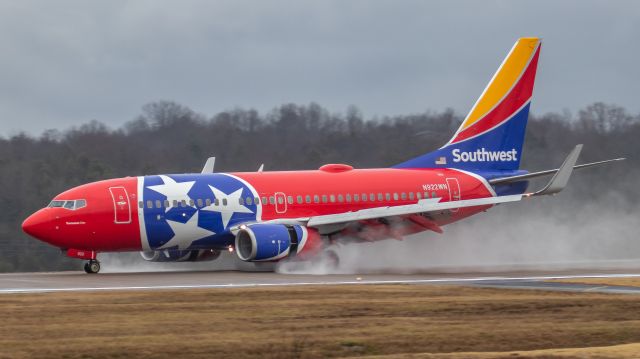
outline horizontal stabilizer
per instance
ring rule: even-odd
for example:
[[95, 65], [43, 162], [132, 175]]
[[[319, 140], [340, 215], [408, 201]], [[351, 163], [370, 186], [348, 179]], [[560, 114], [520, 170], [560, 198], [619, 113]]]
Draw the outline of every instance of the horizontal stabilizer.
[[[489, 180], [489, 183], [493, 185], [510, 183], [517, 182], [534, 178], [552, 175], [559, 171], [559, 169], [551, 169], [553, 170], [548, 170], [530, 173], [522, 175], [513, 176], [507, 177], [497, 178]], [[573, 167], [574, 170], [579, 169], [591, 167], [609, 163], [618, 161], [622, 161], [627, 158], [617, 158], [578, 165]]]

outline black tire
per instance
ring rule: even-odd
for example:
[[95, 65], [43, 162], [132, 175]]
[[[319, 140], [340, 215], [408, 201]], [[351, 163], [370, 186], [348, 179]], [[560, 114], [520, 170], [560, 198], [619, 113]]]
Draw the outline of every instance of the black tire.
[[84, 268], [86, 273], [91, 274], [97, 274], [100, 270], [100, 264], [98, 261], [92, 260], [90, 261], [85, 263], [85, 264]]

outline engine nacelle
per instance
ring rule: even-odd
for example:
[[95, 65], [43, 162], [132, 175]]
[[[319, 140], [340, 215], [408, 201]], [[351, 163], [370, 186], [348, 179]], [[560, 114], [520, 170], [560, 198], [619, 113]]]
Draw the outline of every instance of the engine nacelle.
[[216, 259], [220, 256], [220, 250], [208, 249], [206, 250], [174, 250], [152, 251], [146, 251], [140, 252], [142, 258], [147, 261], [156, 262], [195, 262], [212, 261]]
[[287, 257], [294, 256], [304, 258], [314, 255], [322, 248], [322, 243], [321, 238], [317, 230], [297, 225], [288, 226], [281, 224], [253, 224], [240, 229], [236, 236], [235, 243], [236, 252], [239, 258], [244, 261], [277, 261]]

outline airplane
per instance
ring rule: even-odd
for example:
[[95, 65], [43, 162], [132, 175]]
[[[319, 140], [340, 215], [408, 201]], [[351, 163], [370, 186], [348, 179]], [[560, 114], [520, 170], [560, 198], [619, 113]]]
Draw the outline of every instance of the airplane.
[[[215, 158], [208, 159], [201, 173], [151, 175], [103, 180], [75, 187], [56, 196], [47, 206], [28, 217], [22, 224], [23, 232], [59, 248], [70, 257], [85, 260], [84, 270], [91, 274], [100, 272], [99, 252], [140, 251], [144, 260], [156, 262], [208, 261], [217, 259], [222, 251], [233, 251], [241, 260], [249, 262], [312, 261], [324, 258], [337, 267], [340, 263], [338, 244], [345, 241], [364, 242], [401, 238], [424, 231], [443, 232], [442, 227], [487, 210], [496, 205], [559, 193], [566, 185], [573, 170], [623, 160], [619, 158], [575, 166], [583, 145], [576, 145], [559, 168], [531, 173], [519, 168], [541, 46], [539, 37], [518, 39], [452, 138], [441, 148], [388, 168], [356, 169], [346, 164], [325, 164], [317, 170], [291, 171], [264, 171], [262, 165], [257, 172], [214, 173]], [[530, 178], [552, 176], [547, 185], [537, 191], [527, 192]]]

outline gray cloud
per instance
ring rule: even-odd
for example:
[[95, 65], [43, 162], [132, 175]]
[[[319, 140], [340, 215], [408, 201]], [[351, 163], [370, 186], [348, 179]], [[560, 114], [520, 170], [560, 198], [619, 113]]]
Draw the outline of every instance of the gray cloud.
[[466, 113], [518, 36], [543, 36], [544, 43], [533, 108], [535, 112], [574, 110], [597, 100], [623, 105], [633, 112], [640, 111], [637, 100], [640, 78], [639, 60], [640, 3], [629, 1], [495, 1], [491, 2], [459, 1], [147, 1], [58, 1], [0, 2], [0, 44], [4, 45], [0, 58], [0, 136], [23, 130], [36, 134], [47, 128], [65, 128], [94, 119], [116, 126], [134, 117], [145, 102], [161, 99], [173, 99], [207, 115], [237, 106], [252, 107], [265, 111], [284, 102], [305, 103], [315, 101], [335, 112], [355, 103], [367, 116], [408, 113], [450, 107]]

